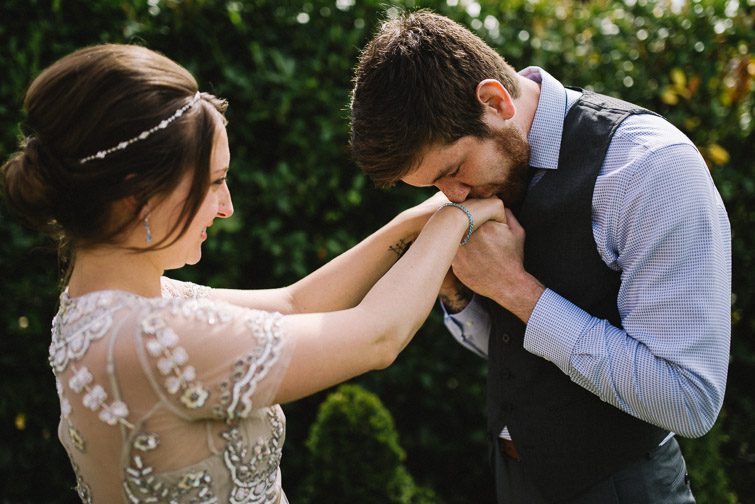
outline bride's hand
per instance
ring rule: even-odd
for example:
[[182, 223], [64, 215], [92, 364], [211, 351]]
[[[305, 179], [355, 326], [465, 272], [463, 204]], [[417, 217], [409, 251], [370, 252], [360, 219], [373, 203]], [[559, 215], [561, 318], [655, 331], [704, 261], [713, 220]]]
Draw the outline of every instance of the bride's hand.
[[431, 216], [440, 208], [445, 204], [449, 202], [448, 198], [440, 191], [439, 191], [424, 201], [406, 210], [405, 213], [415, 217], [424, 217], [425, 222]]
[[503, 223], [506, 223], [506, 217], [505, 208], [500, 198], [494, 196], [489, 198], [479, 199], [471, 198], [464, 201], [461, 205], [468, 209], [472, 215], [474, 222], [475, 231], [486, 222], [490, 220]]
[[[448, 204], [450, 200], [440, 191], [421, 203], [402, 212], [398, 217], [409, 224], [412, 230], [410, 240], [415, 238], [419, 233], [429, 218], [441, 208]], [[501, 222], [506, 222], [505, 210], [502, 202], [497, 196], [483, 199], [477, 199], [471, 198], [466, 200], [461, 204], [469, 210], [473, 217], [476, 229], [489, 220]]]

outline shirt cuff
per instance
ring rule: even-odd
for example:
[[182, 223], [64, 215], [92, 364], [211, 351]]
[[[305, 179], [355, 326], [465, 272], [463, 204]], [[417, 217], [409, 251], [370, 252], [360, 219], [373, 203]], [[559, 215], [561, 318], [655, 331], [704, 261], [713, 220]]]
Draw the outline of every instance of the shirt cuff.
[[556, 364], [564, 373], [569, 374], [571, 357], [575, 346], [581, 334], [585, 333], [591, 325], [593, 317], [583, 310], [551, 290], [546, 289], [537, 302], [526, 327], [523, 345], [526, 350]]
[[449, 314], [442, 302], [439, 302], [444, 314], [444, 324], [454, 338], [461, 344], [478, 355], [487, 358], [488, 341], [491, 328], [490, 316], [476, 296], [473, 296], [468, 305], [462, 310], [454, 314]]

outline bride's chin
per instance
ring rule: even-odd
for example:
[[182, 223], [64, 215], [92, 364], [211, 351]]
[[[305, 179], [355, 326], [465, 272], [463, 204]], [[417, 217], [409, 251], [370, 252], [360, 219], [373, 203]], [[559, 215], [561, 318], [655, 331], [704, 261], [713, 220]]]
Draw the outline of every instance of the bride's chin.
[[202, 252], [198, 253], [196, 257], [188, 259], [186, 263], [188, 265], [196, 265], [201, 259], [201, 253]]

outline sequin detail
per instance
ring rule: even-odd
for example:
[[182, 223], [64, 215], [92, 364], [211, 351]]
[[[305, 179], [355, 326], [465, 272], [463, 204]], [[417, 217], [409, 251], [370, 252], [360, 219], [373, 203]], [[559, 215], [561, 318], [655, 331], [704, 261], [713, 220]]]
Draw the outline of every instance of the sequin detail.
[[259, 440], [254, 444], [250, 446], [243, 441], [238, 429], [232, 429], [222, 435], [228, 442], [224, 455], [224, 460], [230, 472], [234, 487], [229, 502], [233, 504], [260, 504], [270, 502], [275, 498], [275, 484], [277, 480], [282, 452], [284, 425], [282, 414], [278, 408], [267, 408], [267, 418], [272, 428], [272, 436], [266, 440]]
[[[98, 293], [71, 300], [65, 291], [60, 298], [60, 307], [52, 325], [52, 338], [49, 350], [49, 362], [55, 373], [63, 373], [71, 362], [78, 360], [85, 354], [92, 342], [101, 339], [112, 326], [112, 313], [116, 308], [113, 293], [109, 292]], [[61, 327], [66, 327], [65, 334], [61, 331]]]
[[126, 476], [123, 486], [126, 495], [129, 501], [134, 504], [143, 503], [163, 503], [216, 504], [220, 502], [213, 493], [212, 487], [213, 479], [207, 471], [194, 471], [185, 473], [176, 484], [170, 485], [162, 478], [155, 474], [153, 468], [145, 464], [140, 456], [136, 455], [132, 459], [132, 464], [126, 470]]
[[180, 400], [188, 409], [197, 409], [203, 407], [211, 392], [196, 380], [196, 370], [191, 365], [184, 365], [188, 360], [188, 355], [185, 349], [177, 344], [179, 339], [175, 332], [168, 326], [162, 317], [160, 312], [153, 312], [141, 324], [146, 349], [149, 355], [157, 360], [157, 366], [159, 373], [165, 377], [163, 384], [168, 394], [175, 395], [181, 392]]
[[153, 450], [158, 447], [160, 438], [157, 434], [149, 432], [145, 432], [138, 435], [135, 439], [133, 443], [134, 448], [140, 451], [145, 452]]
[[94, 504], [91, 496], [91, 491], [89, 487], [85, 482], [81, 476], [79, 468], [77, 464], [70, 458], [72, 465], [76, 478], [76, 491], [83, 504]]
[[253, 408], [251, 397], [255, 391], [260, 380], [267, 376], [271, 368], [278, 359], [281, 349], [282, 340], [280, 328], [280, 314], [271, 315], [263, 312], [254, 312], [245, 322], [250, 331], [254, 340], [253, 352], [238, 360], [234, 365], [230, 381], [223, 383], [220, 402], [224, 406], [226, 419], [246, 418]]
[[[93, 414], [103, 423], [121, 428], [108, 429], [104, 435], [122, 436], [124, 452], [119, 471], [121, 492], [127, 502], [182, 503], [265, 503], [286, 501], [280, 486], [280, 463], [285, 435], [285, 418], [279, 406], [258, 407], [255, 393], [280, 360], [283, 347], [279, 315], [244, 309], [202, 298], [212, 293], [209, 288], [163, 279], [163, 298], [145, 298], [118, 291], [97, 292], [73, 300], [63, 293], [59, 312], [54, 321], [49, 360], [55, 376], [61, 411], [60, 434], [76, 474], [76, 489], [84, 504], [92, 504], [92, 490], [101, 491], [96, 473], [81, 473], [80, 466], [91, 472], [87, 457], [102, 456], [96, 451], [103, 446], [87, 429], [78, 430], [75, 423], [78, 419]], [[164, 430], [165, 415], [176, 410], [176, 405], [194, 412], [188, 418], [206, 418], [201, 408], [207, 408], [206, 415], [217, 414], [216, 419], [198, 420], [207, 424], [209, 430], [201, 429], [203, 435], [187, 437], [188, 444], [202, 443], [206, 452], [191, 466], [165, 471], [161, 451], [175, 445], [174, 430]], [[221, 336], [228, 330], [237, 331], [248, 343], [243, 352], [229, 353], [217, 375], [195, 367], [206, 345], [215, 341], [205, 339], [210, 331]], [[131, 403], [130, 382], [120, 381], [123, 376], [131, 376], [138, 365], [155, 390], [168, 391], [166, 396], [156, 395], [156, 405]], [[127, 341], [137, 341], [142, 361], [136, 361], [121, 349], [129, 349]], [[178, 429], [186, 419], [179, 415]], [[153, 410], [162, 415], [151, 420]], [[113, 361], [105, 361], [106, 355], [114, 355]], [[135, 417], [129, 406], [137, 408]], [[113, 468], [120, 467], [115, 457]]]
[[[117, 400], [107, 403], [108, 395], [104, 388], [98, 384], [93, 384], [93, 375], [86, 366], [79, 368], [72, 364], [74, 373], [69, 382], [69, 388], [78, 394], [84, 393], [82, 399], [82, 403], [85, 408], [94, 412], [98, 412], [98, 418], [109, 425], [114, 425], [121, 423], [130, 428], [133, 426], [125, 419], [129, 413], [128, 407], [123, 401]], [[71, 409], [69, 404], [67, 408], [68, 414], [64, 415], [67, 421]]]
[[163, 297], [167, 298], [184, 299], [199, 299], [208, 298], [211, 291], [210, 287], [187, 282], [179, 282], [167, 278], [163, 278], [161, 284]]

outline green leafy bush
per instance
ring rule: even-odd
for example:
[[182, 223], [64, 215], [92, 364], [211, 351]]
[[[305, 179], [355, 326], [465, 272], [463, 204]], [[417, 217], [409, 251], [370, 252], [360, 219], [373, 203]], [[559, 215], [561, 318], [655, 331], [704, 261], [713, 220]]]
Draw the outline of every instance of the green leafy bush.
[[355, 384], [346, 384], [338, 387], [320, 406], [316, 421], [312, 426], [306, 444], [309, 451], [309, 469], [305, 482], [305, 501], [313, 503], [346, 503], [357, 502], [366, 504], [411, 503], [438, 502], [433, 493], [428, 489], [418, 487], [403, 464], [406, 455], [399, 443], [398, 435], [391, 415], [376, 395]]

